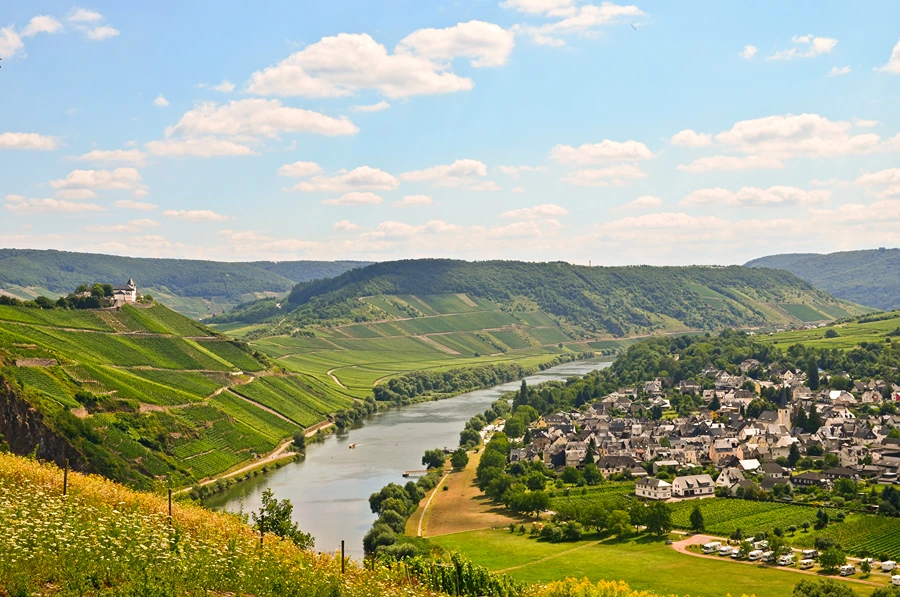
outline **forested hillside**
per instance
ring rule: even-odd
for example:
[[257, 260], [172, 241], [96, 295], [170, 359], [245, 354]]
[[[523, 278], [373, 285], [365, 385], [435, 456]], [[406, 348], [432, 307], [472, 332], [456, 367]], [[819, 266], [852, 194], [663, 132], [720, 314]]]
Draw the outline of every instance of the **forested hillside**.
[[335, 278], [296, 284], [285, 304], [263, 301], [245, 305], [213, 321], [222, 322], [255, 322], [287, 319], [300, 326], [326, 322], [356, 322], [419, 318], [432, 315], [415, 298], [425, 295], [466, 295], [470, 300], [491, 302], [515, 319], [517, 313], [542, 312], [562, 324], [577, 327], [587, 335], [619, 337], [649, 332], [748, 326], [778, 326], [841, 318], [864, 312], [857, 306], [839, 301], [793, 275], [783, 271], [737, 267], [587, 267], [561, 263], [529, 263], [509, 261], [473, 262], [428, 259], [380, 263], [347, 272]]
[[874, 250], [849, 251], [827, 254], [786, 254], [763, 257], [747, 262], [746, 267], [760, 267], [780, 269], [788, 271], [836, 297], [883, 310], [900, 309], [900, 249], [881, 249]]
[[236, 263], [180, 259], [139, 258], [48, 250], [0, 249], [0, 290], [25, 299], [44, 294], [53, 298], [70, 293], [80, 284], [97, 282], [121, 284], [132, 277], [142, 292], [151, 294], [164, 304], [194, 318], [218, 313], [241, 301], [289, 291], [296, 283], [332, 277], [368, 263], [310, 261]]
[[249, 464], [282, 448], [297, 432], [310, 431], [329, 417], [340, 422], [374, 408], [372, 401], [355, 400], [339, 388], [327, 387], [314, 378], [269, 370], [266, 357], [162, 306], [126, 306], [119, 310], [74, 311], [0, 305], [0, 433], [12, 451], [61, 462], [68, 457], [76, 469], [91, 471], [139, 487], [152, 487], [170, 480], [176, 486], [192, 485], [203, 479]]

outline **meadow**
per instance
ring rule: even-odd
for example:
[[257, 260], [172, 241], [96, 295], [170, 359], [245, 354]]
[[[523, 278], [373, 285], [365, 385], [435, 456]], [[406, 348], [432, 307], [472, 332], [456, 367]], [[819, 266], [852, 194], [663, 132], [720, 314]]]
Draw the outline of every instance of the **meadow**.
[[[849, 350], [863, 342], [884, 342], [889, 335], [900, 328], [900, 312], [890, 312], [878, 317], [877, 321], [868, 321], [861, 323], [857, 320], [814, 329], [783, 332], [770, 335], [762, 335], [757, 338], [761, 343], [785, 345], [800, 344], [819, 349], [834, 349]], [[829, 329], [837, 333], [838, 337], [828, 338], [824, 336]], [[870, 318], [863, 316], [863, 321]]]

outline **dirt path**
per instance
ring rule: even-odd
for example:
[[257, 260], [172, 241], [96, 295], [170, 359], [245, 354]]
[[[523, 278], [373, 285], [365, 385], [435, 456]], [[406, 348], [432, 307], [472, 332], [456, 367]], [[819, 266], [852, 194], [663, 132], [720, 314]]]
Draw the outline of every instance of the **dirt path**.
[[583, 549], [595, 546], [601, 543], [603, 541], [599, 540], [579, 546], [536, 560], [500, 570], [492, 571], [494, 573], [505, 573], [540, 563], [573, 553]]
[[430, 494], [423, 508], [421, 508], [421, 512], [419, 517], [416, 537], [422, 537], [422, 532], [423, 522], [428, 509], [431, 504], [434, 497], [441, 489], [444, 482], [450, 473], [446, 472], [439, 481]]
[[275, 416], [292, 425], [296, 425], [295, 422], [274, 410], [256, 401], [234, 392], [229, 389], [229, 394], [238, 398], [266, 412]]
[[340, 387], [344, 389], [349, 389], [332, 373], [338, 369], [339, 368], [334, 368], [330, 370], [325, 373]]
[[[235, 477], [254, 469], [285, 457], [285, 453], [293, 442], [292, 438], [285, 440], [271, 452], [266, 456], [240, 468], [231, 472], [201, 481], [197, 486], [205, 486], [214, 483], [220, 479]], [[192, 487], [186, 487], [172, 493], [176, 494], [186, 493], [191, 491]]]
[[460, 355], [460, 353], [453, 349], [438, 342], [427, 335], [419, 335], [414, 337], [445, 353], [453, 355]]
[[[702, 545], [714, 541], [719, 541], [727, 544], [727, 539], [720, 538], [706, 535], [694, 535], [673, 543], [671, 546], [674, 550], [680, 553], [695, 557], [725, 561], [724, 557], [699, 553], [688, 550], [688, 546], [695, 545]], [[821, 578], [826, 576], [816, 571], [779, 566], [770, 566], [758, 562], [754, 562], [747, 560], [737, 560], [728, 558], [731, 562], [739, 564], [756, 566], [762, 568], [770, 568], [774, 569], [819, 577]], [[846, 577], [837, 577], [838, 580], [879, 587], [885, 586], [885, 583]]]

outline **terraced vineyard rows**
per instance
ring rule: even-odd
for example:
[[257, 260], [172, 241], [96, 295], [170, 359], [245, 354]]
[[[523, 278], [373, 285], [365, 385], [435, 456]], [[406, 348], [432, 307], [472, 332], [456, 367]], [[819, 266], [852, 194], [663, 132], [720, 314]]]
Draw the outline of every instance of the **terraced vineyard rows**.
[[[853, 514], [842, 523], [832, 524], [815, 535], [831, 538], [836, 541], [849, 553], [859, 555], [866, 553], [880, 559], [883, 554], [894, 560], [900, 559], [900, 520], [881, 516]], [[812, 546], [812, 538], [804, 537], [802, 542], [797, 543]]]
[[[775, 528], [787, 529], [791, 526], [801, 527], [804, 522], [814, 523], [816, 519], [816, 508], [791, 504], [770, 502], [761, 502], [735, 499], [715, 498], [716, 499], [688, 500], [673, 504], [672, 522], [676, 528], [690, 529], [690, 514], [695, 506], [699, 506], [703, 514], [706, 531], [717, 535], [728, 536], [738, 527], [745, 535], [771, 531]], [[836, 511], [828, 509], [829, 514], [833, 517]]]

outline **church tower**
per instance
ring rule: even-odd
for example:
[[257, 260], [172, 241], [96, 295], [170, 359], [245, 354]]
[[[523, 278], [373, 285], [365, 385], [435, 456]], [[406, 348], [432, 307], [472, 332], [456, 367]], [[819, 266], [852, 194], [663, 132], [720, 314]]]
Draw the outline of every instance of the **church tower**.
[[789, 397], [787, 386], [784, 386], [782, 390], [781, 395], [778, 401], [777, 419], [778, 425], [784, 425], [787, 429], [791, 429], [792, 425], [792, 406]]

